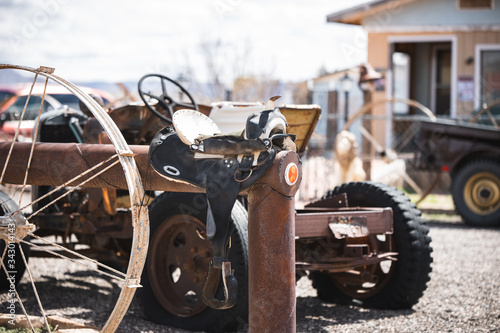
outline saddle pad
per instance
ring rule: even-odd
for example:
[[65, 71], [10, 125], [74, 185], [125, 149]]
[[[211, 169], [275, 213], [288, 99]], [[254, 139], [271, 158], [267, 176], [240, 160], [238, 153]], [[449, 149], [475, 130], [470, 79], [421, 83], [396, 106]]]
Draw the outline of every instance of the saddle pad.
[[172, 121], [179, 138], [187, 145], [195, 144], [195, 139], [201, 135], [211, 136], [215, 134], [221, 133], [219, 128], [210, 118], [199, 112], [194, 110], [182, 109], [184, 110], [179, 110], [174, 113]]

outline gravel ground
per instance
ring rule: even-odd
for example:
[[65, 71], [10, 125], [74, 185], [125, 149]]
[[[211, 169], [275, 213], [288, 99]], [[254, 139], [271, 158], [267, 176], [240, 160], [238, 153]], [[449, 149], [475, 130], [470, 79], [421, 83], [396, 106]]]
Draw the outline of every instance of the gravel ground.
[[[429, 225], [432, 241], [434, 264], [428, 288], [418, 304], [411, 310], [394, 311], [365, 309], [354, 306], [343, 306], [320, 302], [308, 279], [304, 277], [297, 284], [297, 332], [500, 332], [500, 259], [498, 247], [500, 236], [500, 229], [470, 228], [461, 223], [457, 216], [445, 219], [430, 219]], [[119, 291], [118, 282], [73, 264], [66, 265], [57, 259], [31, 258], [30, 263], [47, 313], [76, 318], [78, 321], [101, 326], [106, 319]], [[175, 332], [181, 333], [186, 331], [156, 325], [144, 319], [139, 302], [134, 301], [125, 319], [120, 326], [119, 332], [141, 332], [146, 333]], [[36, 311], [36, 304], [33, 297], [28, 296], [28, 280], [24, 278], [19, 289], [22, 296], [31, 300], [25, 302], [28, 311]], [[0, 312], [6, 313], [7, 297], [4, 293], [0, 298], [2, 302]], [[240, 332], [247, 332], [244, 327]]]

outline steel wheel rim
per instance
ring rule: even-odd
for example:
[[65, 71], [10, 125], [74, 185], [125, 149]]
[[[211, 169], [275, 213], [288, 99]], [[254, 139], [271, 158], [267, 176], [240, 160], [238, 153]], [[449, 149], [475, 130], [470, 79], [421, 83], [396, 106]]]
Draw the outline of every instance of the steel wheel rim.
[[[375, 106], [387, 103], [401, 103], [415, 108], [431, 121], [436, 122], [436, 117], [431, 110], [415, 100], [395, 98], [391, 97], [365, 104], [350, 117], [342, 129], [343, 130], [348, 130], [357, 119], [362, 117], [369, 113]], [[401, 156], [397, 146], [401, 144], [401, 141], [386, 152], [385, 144], [380, 144], [370, 133], [365, 131], [364, 125], [362, 125], [362, 135], [369, 143], [370, 147], [367, 151], [386, 154], [387, 152], [391, 152], [385, 156], [391, 161], [402, 158], [407, 160], [410, 158]], [[430, 193], [435, 185], [431, 185], [426, 189], [421, 189], [405, 170], [403, 175], [406, 182], [419, 194], [419, 198], [416, 202], [417, 205]], [[412, 135], [407, 137], [403, 142], [408, 142], [413, 138], [414, 138], [417, 131], [411, 131]], [[436, 172], [433, 183], [439, 179], [439, 173]], [[374, 121], [373, 119], [368, 120], [372, 126]], [[417, 123], [413, 123], [413, 128]]]
[[493, 174], [488, 172], [480, 172], [475, 174], [467, 180], [464, 189], [464, 193], [463, 193], [465, 202], [468, 208], [475, 213], [481, 215], [487, 215], [497, 210], [500, 206], [500, 179]]
[[[364, 268], [365, 268], [378, 278], [374, 283], [369, 282], [365, 282], [361, 284], [348, 284], [344, 283], [338, 279], [335, 274], [330, 274], [330, 278], [333, 284], [346, 295], [355, 299], [366, 299], [374, 296], [380, 293], [381, 290], [386, 286], [392, 275], [395, 269], [395, 262], [388, 260], [384, 260], [384, 261], [374, 264], [361, 267], [353, 271], [355, 271], [361, 274]], [[369, 236], [369, 245], [372, 249], [371, 252], [377, 253], [381, 247], [381, 241], [375, 236]], [[386, 241], [390, 241], [393, 245], [395, 244], [393, 235], [386, 235]], [[390, 262], [390, 267], [385, 270], [384, 264]]]
[[37, 76], [45, 77], [47, 83], [49, 79], [62, 86], [82, 101], [92, 113], [106, 133], [114, 146], [116, 153], [116, 158], [123, 170], [128, 187], [130, 196], [131, 208], [130, 213], [132, 217], [133, 231], [132, 248], [127, 272], [122, 279], [124, 283], [119, 296], [111, 313], [103, 327], [101, 332], [115, 332], [126, 313], [134, 295], [140, 279], [147, 252], [149, 233], [149, 224], [147, 207], [141, 205], [141, 201], [144, 195], [144, 191], [141, 180], [133, 155], [129, 154], [130, 149], [117, 126], [109, 116], [96, 101], [73, 84], [58, 76], [52, 74], [53, 70], [47, 68], [41, 67], [37, 69], [23, 66], [9, 65], [0, 65], [0, 69], [9, 69], [26, 71], [35, 74], [34, 86]]
[[211, 243], [204, 238], [205, 225], [199, 219], [186, 215], [176, 215], [165, 220], [155, 232], [151, 242], [147, 270], [152, 289], [157, 300], [168, 312], [181, 317], [190, 317], [200, 313], [207, 308], [202, 299], [202, 293], [204, 281], [212, 255]]

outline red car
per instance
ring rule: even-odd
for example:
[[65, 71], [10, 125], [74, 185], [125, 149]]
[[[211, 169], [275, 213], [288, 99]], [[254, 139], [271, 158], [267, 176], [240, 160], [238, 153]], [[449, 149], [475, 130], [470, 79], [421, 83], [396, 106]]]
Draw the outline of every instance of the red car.
[[[19, 125], [18, 141], [31, 141], [32, 134], [35, 122], [39, 113], [42, 100], [44, 85], [40, 84], [35, 85], [27, 106], [25, 113], [20, 125], [19, 124], [30, 90], [31, 84], [26, 85], [9, 86], [0, 87], [0, 138], [10, 137], [14, 136]], [[67, 106], [68, 108], [80, 110], [78, 98], [63, 87], [59, 85], [47, 85], [46, 92], [42, 109], [42, 113]], [[83, 87], [82, 90], [89, 94], [96, 94], [102, 97], [105, 106], [114, 99], [109, 93], [91, 88]]]

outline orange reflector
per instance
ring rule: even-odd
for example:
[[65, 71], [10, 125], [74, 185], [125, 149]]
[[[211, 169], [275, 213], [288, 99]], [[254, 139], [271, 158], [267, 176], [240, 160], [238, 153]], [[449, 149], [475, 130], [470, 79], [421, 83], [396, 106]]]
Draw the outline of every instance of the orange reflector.
[[296, 164], [295, 163], [291, 163], [287, 165], [285, 172], [285, 180], [287, 184], [291, 186], [295, 184], [297, 182], [298, 178], [298, 168]]

